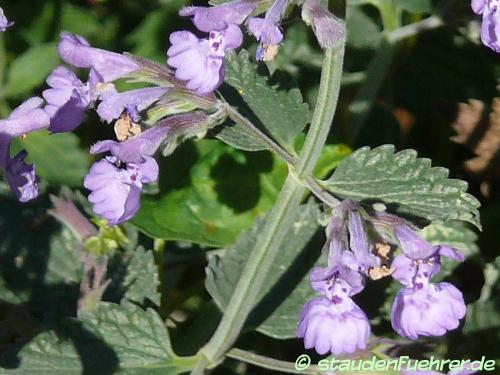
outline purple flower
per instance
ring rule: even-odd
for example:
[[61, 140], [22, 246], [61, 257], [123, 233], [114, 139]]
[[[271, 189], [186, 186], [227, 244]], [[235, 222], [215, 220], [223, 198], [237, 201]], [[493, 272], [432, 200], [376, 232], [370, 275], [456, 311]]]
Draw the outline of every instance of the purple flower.
[[39, 192], [39, 184], [38, 186], [39, 179], [36, 174], [34, 165], [25, 163], [25, 159], [29, 154], [23, 149], [13, 158], [6, 163], [5, 170], [5, 174], [10, 187], [20, 202], [27, 202], [37, 197]]
[[395, 331], [407, 338], [416, 339], [420, 336], [438, 336], [458, 327], [460, 319], [465, 316], [466, 308], [461, 292], [449, 283], [432, 284], [430, 280], [441, 270], [440, 256], [444, 256], [457, 261], [464, 261], [464, 255], [450, 247], [442, 245], [433, 246], [406, 225], [399, 225], [394, 228], [396, 236], [400, 243], [404, 253], [394, 259], [392, 266], [395, 270], [392, 276], [406, 286], [398, 294], [392, 308], [392, 325]]
[[444, 256], [456, 261], [463, 261], [464, 257], [462, 253], [446, 245], [433, 245], [428, 242], [406, 225], [399, 225], [394, 228], [396, 236], [401, 245], [404, 255], [400, 255], [395, 258], [392, 264], [396, 271], [391, 275], [405, 286], [412, 285], [415, 283], [414, 279], [417, 274], [418, 267], [426, 267], [426, 273], [425, 277], [431, 278], [437, 274], [441, 268], [440, 257]]
[[452, 330], [458, 327], [460, 319], [464, 317], [466, 313], [466, 307], [461, 292], [451, 284], [444, 282], [436, 284], [428, 283], [422, 283], [418, 286], [403, 288], [398, 294], [392, 306], [391, 318], [392, 326], [397, 333], [410, 339], [415, 340], [420, 336], [439, 336], [444, 335], [447, 331]]
[[[364, 313], [351, 299], [346, 292], [340, 290], [334, 295], [335, 299], [329, 299], [325, 297], [318, 297], [311, 300], [303, 307], [300, 316], [298, 329], [297, 333], [298, 337], [304, 339], [304, 345], [306, 349], [314, 348], [318, 354], [323, 355], [329, 352], [336, 356], [347, 354], [351, 354], [358, 350], [362, 350], [366, 348], [366, 343], [370, 335], [370, 327], [368, 319]], [[338, 288], [342, 288], [341, 283]]]
[[72, 34], [67, 32], [63, 32], [58, 47], [58, 51], [61, 58], [67, 63], [80, 68], [92, 68], [101, 82], [109, 82], [128, 75], [139, 69], [139, 65], [129, 57], [125, 55], [91, 47], [87, 40], [80, 36]]
[[160, 122], [156, 125], [129, 139], [123, 142], [118, 142], [111, 140], [107, 140], [98, 142], [89, 150], [93, 154], [97, 154], [109, 151], [120, 160], [125, 162], [138, 164], [142, 162], [144, 155], [151, 156], [156, 152], [160, 145], [166, 141], [168, 135], [180, 135], [190, 133], [192, 127], [199, 132], [203, 130], [201, 128], [206, 124], [207, 116], [200, 111], [171, 116]]
[[341, 205], [339, 209], [335, 212], [326, 229], [328, 252], [328, 266], [331, 268], [341, 265], [349, 268], [364, 275], [368, 274], [369, 268], [380, 266], [380, 259], [371, 252], [373, 246], [368, 239], [361, 215], [359, 211], [359, 207], [354, 201], [346, 200]]
[[303, 5], [302, 10], [302, 17], [306, 23], [311, 25], [321, 47], [325, 49], [334, 47], [335, 43], [340, 39], [345, 38], [345, 28], [341, 20], [334, 16], [327, 8], [323, 6], [319, 0], [306, 0]]
[[476, 14], [482, 14], [484, 11], [488, 4], [489, 0], [472, 0], [471, 2], [471, 6], [473, 10]]
[[100, 96], [101, 102], [97, 108], [97, 112], [101, 119], [109, 123], [120, 117], [124, 110], [128, 110], [135, 118], [134, 121], [138, 121], [137, 116], [138, 112], [142, 111], [149, 107], [168, 91], [168, 88], [156, 87], [137, 89], [119, 93], [113, 88], [111, 88], [103, 92]]
[[256, 7], [255, 1], [249, 0], [235, 0], [216, 6], [210, 7], [192, 6], [183, 8], [179, 13], [182, 16], [193, 16], [193, 22], [198, 29], [203, 32], [222, 31], [232, 24], [239, 25], [251, 14]]
[[243, 38], [243, 34], [238, 26], [232, 24], [222, 31], [211, 31], [208, 39], [198, 39], [193, 33], [186, 31], [173, 32], [170, 36], [170, 40], [171, 46], [167, 52], [168, 58], [168, 64], [176, 69], [175, 75], [178, 80], [188, 81], [186, 88], [196, 91], [200, 95], [209, 94], [218, 88], [222, 83], [224, 79], [224, 58], [227, 50], [235, 49], [241, 45]]
[[143, 156], [143, 160], [140, 164], [128, 163], [122, 163], [117, 157], [108, 157], [96, 163], [94, 163], [84, 181], [84, 186], [88, 189], [92, 191], [88, 198], [93, 205], [93, 212], [107, 219], [110, 225], [116, 225], [125, 222], [134, 216], [138, 211], [140, 207], [140, 196], [143, 184], [154, 182], [158, 177], [159, 170], [156, 161], [151, 156]]
[[311, 271], [310, 280], [312, 288], [323, 296], [309, 301], [304, 307], [301, 314], [298, 331], [298, 336], [304, 339], [305, 348], [314, 348], [321, 355], [330, 352], [335, 355], [351, 354], [360, 349], [365, 349], [367, 341], [370, 335], [370, 325], [368, 319], [364, 313], [354, 302], [350, 297], [363, 291], [366, 276], [371, 268], [380, 266], [380, 259], [371, 253], [372, 245], [369, 241], [359, 205], [352, 201], [346, 200], [335, 210], [326, 230], [327, 237], [328, 261], [327, 267], [316, 267]]
[[414, 231], [406, 225], [397, 225], [394, 230], [396, 236], [402, 247], [404, 254], [409, 258], [417, 260], [430, 258], [438, 253], [457, 261], [464, 261], [464, 256], [460, 252], [450, 247], [443, 245], [433, 245], [431, 244], [421, 237]]
[[312, 288], [323, 296], [309, 301], [302, 309], [297, 333], [299, 338], [304, 338], [305, 349], [315, 348], [318, 354], [322, 355], [330, 352], [334, 355], [352, 354], [359, 349], [365, 349], [370, 332], [370, 327], [368, 319], [364, 313], [352, 300], [351, 296], [361, 292], [364, 287], [366, 267], [368, 267], [367, 256], [368, 246], [358, 211], [349, 212], [351, 219], [350, 224], [351, 242], [355, 247], [354, 251], [344, 250], [342, 237], [346, 236], [346, 228], [343, 224], [345, 207], [341, 207], [340, 216], [334, 216], [327, 229], [329, 245], [328, 267], [316, 267], [311, 271], [310, 280]]
[[471, 3], [472, 8], [475, 13], [482, 15], [482, 20], [481, 39], [484, 44], [496, 52], [500, 54], [500, 2], [497, 0], [472, 0]]
[[35, 97], [26, 101], [14, 110], [8, 118], [4, 120], [0, 120], [0, 168], [4, 170], [6, 177], [11, 188], [21, 202], [25, 202], [35, 198], [38, 194], [38, 180], [35, 174], [35, 170], [34, 166], [25, 164], [24, 161], [27, 155], [26, 151], [22, 151], [13, 158], [10, 157], [10, 146], [13, 138], [26, 134], [33, 131], [48, 127], [50, 122], [50, 116], [41, 108], [43, 101], [41, 98]]
[[93, 210], [97, 214], [107, 219], [111, 225], [119, 224], [133, 217], [140, 207], [140, 194], [143, 184], [154, 182], [158, 176], [158, 166], [155, 160], [151, 157], [168, 135], [172, 126], [182, 126], [186, 122], [197, 120], [198, 116], [190, 115], [171, 116], [168, 120], [137, 135], [124, 142], [119, 142], [108, 140], [96, 143], [89, 151], [93, 154], [109, 152], [113, 155], [94, 164], [84, 181], [84, 186], [93, 192], [89, 195], [89, 200], [94, 206]]
[[348, 285], [349, 295], [355, 295], [362, 291], [364, 287], [364, 279], [363, 275], [345, 265], [341, 259], [339, 263], [332, 267], [316, 267], [311, 271], [310, 278], [311, 285], [314, 290], [330, 299], [333, 299], [332, 291], [336, 282], [346, 283]]
[[471, 364], [467, 364], [462, 368], [460, 369], [450, 370], [447, 375], [469, 375], [477, 373], [480, 370], [476, 369], [472, 369], [472, 367], [476, 367], [477, 368], [479, 366], [472, 366]]
[[264, 18], [250, 18], [248, 26], [249, 30], [263, 46], [279, 45], [283, 39], [283, 35], [281, 31], [280, 22], [284, 14], [289, 0], [275, 0], [271, 7], [267, 11]]
[[7, 28], [13, 25], [14, 23], [7, 20], [7, 19], [2, 8], [0, 6], [0, 32], [5, 32]]
[[349, 226], [350, 247], [354, 255], [354, 259], [359, 271], [366, 275], [371, 267], [376, 267], [380, 265], [380, 259], [371, 253], [372, 246], [368, 240], [365, 229], [362, 222], [361, 216], [358, 210], [349, 211]]
[[111, 140], [100, 141], [91, 147], [90, 152], [92, 154], [97, 154], [106, 152], [110, 152], [121, 161], [129, 163], [139, 164], [143, 162], [144, 156], [152, 156], [167, 136], [170, 130], [170, 126], [166, 125], [157, 125], [135, 136], [124, 142], [118, 142]]
[[85, 112], [91, 102], [89, 90], [89, 84], [83, 84], [72, 71], [62, 66], [54, 70], [47, 79], [47, 84], [52, 88], [44, 90], [42, 95], [47, 102], [45, 109], [51, 116], [51, 122], [49, 130], [55, 133], [72, 131], [80, 125], [83, 121]]

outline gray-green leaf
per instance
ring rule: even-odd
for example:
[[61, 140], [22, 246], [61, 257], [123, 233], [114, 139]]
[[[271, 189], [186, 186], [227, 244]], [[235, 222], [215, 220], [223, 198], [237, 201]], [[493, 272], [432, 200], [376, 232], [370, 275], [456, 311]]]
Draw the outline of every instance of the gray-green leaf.
[[19, 202], [4, 198], [0, 198], [0, 231], [2, 238], [0, 242], [0, 271], [2, 280], [0, 282], [0, 299], [14, 303], [25, 302], [30, 299], [40, 303], [33, 305], [47, 313], [61, 309], [72, 301], [72, 293], [76, 291], [81, 272], [81, 262], [79, 258], [79, 247], [77, 240], [68, 228], [61, 228], [54, 220], [47, 216], [45, 208], [41, 205], [20, 206]]
[[83, 313], [81, 320], [70, 322], [67, 337], [58, 337], [50, 332], [40, 334], [22, 349], [18, 354], [21, 360], [18, 367], [6, 370], [4, 374], [43, 375], [79, 375], [85, 373], [98, 375], [111, 374], [143, 375], [178, 374], [189, 370], [193, 364], [176, 356], [173, 352], [165, 325], [157, 313], [150, 309], [146, 311], [132, 305], [124, 306], [102, 302], [97, 310]]
[[[255, 328], [262, 333], [275, 338], [283, 339], [295, 337], [298, 316], [303, 305], [316, 294], [309, 285], [307, 273], [317, 258], [321, 245], [314, 247], [309, 247], [318, 228], [319, 211], [316, 205], [311, 202], [299, 209], [286, 238], [282, 245], [277, 258], [264, 283], [265, 287], [255, 309], [250, 317], [249, 328]], [[222, 258], [216, 257], [210, 259], [207, 269], [207, 276], [206, 285], [207, 289], [219, 307], [223, 311], [233, 292], [238, 279], [255, 243], [257, 236], [261, 231], [265, 221], [259, 220], [250, 231], [243, 232], [238, 238], [235, 245], [226, 252]]]
[[[308, 106], [303, 100], [300, 90], [296, 88], [289, 90], [281, 89], [276, 85], [272, 85], [267, 78], [258, 74], [255, 64], [251, 63], [248, 52], [243, 50], [238, 54], [229, 54], [227, 60], [225, 81], [236, 90], [244, 104], [242, 111], [250, 117], [281, 144], [290, 148], [295, 138], [304, 128], [310, 120], [310, 111]], [[221, 140], [225, 140], [226, 131], [236, 131], [241, 130], [241, 125], [236, 125], [230, 130], [223, 128], [218, 136]], [[256, 146], [242, 147], [241, 148], [249, 150]], [[255, 138], [251, 138], [250, 143], [255, 143]], [[243, 132], [242, 140], [248, 135]], [[234, 139], [234, 135], [230, 134], [228, 138]], [[264, 145], [259, 149], [265, 149]]]
[[127, 267], [127, 272], [123, 281], [123, 285], [125, 289], [124, 297], [130, 301], [141, 304], [145, 304], [147, 300], [148, 300], [159, 306], [160, 302], [160, 295], [158, 292], [159, 280], [158, 271], [152, 251], [145, 251], [143, 247], [138, 247], [133, 253]]
[[480, 228], [478, 208], [480, 204], [476, 198], [466, 192], [468, 186], [466, 182], [456, 179], [448, 179], [448, 169], [440, 167], [431, 167], [431, 160], [423, 158], [417, 158], [417, 153], [413, 150], [405, 150], [395, 153], [394, 145], [384, 145], [373, 149], [365, 147], [358, 150], [344, 160], [335, 171], [333, 176], [324, 184], [329, 190], [343, 198], [348, 198], [362, 202], [382, 202], [388, 206], [390, 210], [399, 214], [422, 218], [432, 221], [460, 220], [469, 222]]

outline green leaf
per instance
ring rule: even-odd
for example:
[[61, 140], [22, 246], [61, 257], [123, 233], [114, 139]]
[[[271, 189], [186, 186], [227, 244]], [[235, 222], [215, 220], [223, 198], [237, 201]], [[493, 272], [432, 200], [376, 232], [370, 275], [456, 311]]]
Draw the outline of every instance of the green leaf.
[[101, 303], [96, 311], [83, 313], [81, 319], [68, 324], [67, 337], [58, 337], [50, 332], [40, 334], [22, 349], [18, 354], [21, 360], [18, 367], [5, 370], [4, 374], [43, 375], [79, 375], [83, 373], [132, 375], [177, 374], [190, 370], [193, 365], [192, 361], [184, 360], [174, 355], [166, 327], [158, 314], [151, 309], [144, 311], [133, 305], [124, 306], [108, 303]]
[[55, 43], [46, 43], [31, 48], [27, 51], [16, 58], [10, 66], [7, 75], [7, 81], [4, 94], [8, 97], [17, 97], [28, 93], [42, 84], [50, 73], [60, 62]]
[[[57, 335], [51, 332], [45, 332], [37, 336], [26, 345], [20, 352], [21, 362], [17, 367], [8, 369], [3, 369], [3, 374], [11, 374], [15, 375], [21, 373], [25, 375], [50, 375], [54, 374], [63, 375], [81, 375], [83, 372], [83, 367], [80, 361], [80, 355], [69, 341], [65, 341], [57, 337]], [[8, 352], [3, 355], [3, 361], [9, 363], [14, 361], [13, 356]]]
[[325, 187], [343, 198], [348, 198], [362, 202], [382, 202], [388, 206], [390, 211], [403, 215], [435, 221], [458, 220], [467, 221], [480, 228], [478, 208], [480, 204], [476, 198], [466, 192], [468, 183], [457, 179], [448, 179], [448, 169], [437, 167], [431, 167], [430, 159], [418, 158], [415, 150], [405, 150], [395, 153], [393, 145], [384, 145], [373, 149], [365, 147], [358, 150], [344, 160], [335, 171], [332, 177], [325, 183]]
[[0, 231], [2, 238], [0, 245], [0, 299], [13, 303], [29, 302], [30, 311], [43, 317], [52, 318], [73, 313], [78, 295], [78, 284], [80, 280], [82, 267], [81, 249], [77, 240], [69, 229], [61, 227], [54, 219], [47, 215], [45, 202], [40, 199], [36, 204], [25, 206], [16, 201], [5, 198], [0, 198]]
[[113, 349], [119, 359], [120, 368], [126, 370], [127, 367], [142, 367], [146, 368], [156, 364], [163, 367], [163, 374], [172, 365], [168, 363], [173, 354], [169, 337], [164, 323], [158, 314], [152, 309], [145, 311], [134, 305], [122, 306], [110, 303], [102, 303], [96, 311], [83, 314], [81, 318], [84, 327], [107, 345]]
[[[315, 166], [313, 173], [314, 176], [320, 179], [326, 178], [340, 163], [343, 160], [353, 152], [350, 147], [344, 144], [338, 143], [340, 144], [326, 144], [323, 148], [321, 152], [320, 156]], [[297, 139], [295, 143], [295, 152], [299, 154], [304, 144], [306, 136], [305, 134], [301, 134]]]
[[[322, 245], [310, 246], [314, 235], [318, 230], [319, 210], [314, 203], [310, 202], [299, 210], [280, 249], [278, 258], [274, 263], [264, 283], [265, 288], [262, 292], [256, 307], [250, 318], [249, 327], [257, 327], [258, 331], [272, 337], [282, 339], [291, 338], [296, 336], [297, 321], [301, 308], [309, 299], [314, 297], [315, 293], [310, 286], [307, 273], [318, 257], [318, 252]], [[214, 257], [210, 259], [207, 271], [206, 288], [222, 311], [228, 303], [244, 266], [250, 255], [255, 242], [265, 223], [264, 220], [258, 220], [251, 230], [242, 233], [238, 238], [234, 246], [227, 250], [222, 257]]]
[[240, 150], [249, 151], [260, 151], [268, 149], [268, 146], [257, 137], [254, 133], [249, 130], [243, 125], [229, 122], [227, 122], [219, 127], [215, 129], [216, 133], [215, 136], [222, 141], [227, 144], [231, 146]]
[[[242, 230], [250, 227], [255, 218], [264, 214], [271, 208], [287, 173], [287, 168], [285, 164], [268, 153], [244, 153], [235, 150], [215, 140], [201, 140], [195, 143], [185, 143], [169, 158], [164, 160], [161, 169], [166, 175], [160, 178], [160, 194], [143, 197], [140, 211], [132, 221], [141, 230], [152, 237], [191, 242], [209, 246], [220, 247], [230, 244]], [[186, 161], [193, 161], [184, 171], [182, 165], [186, 165]]]
[[451, 221], [444, 223], [434, 223], [421, 230], [420, 233], [427, 241], [434, 245], [445, 244], [455, 248], [462, 252], [467, 258], [478, 253], [479, 249], [476, 243], [478, 237], [475, 231], [469, 228], [466, 223], [458, 221]]
[[[479, 249], [476, 243], [478, 236], [466, 223], [458, 221], [449, 221], [451, 222], [439, 223], [434, 223], [424, 228], [420, 233], [428, 241], [434, 245], [443, 244], [448, 245], [459, 250], [464, 254], [466, 258], [479, 253]], [[447, 276], [452, 273], [453, 269], [457, 267], [460, 263], [450, 260], [443, 256], [442, 260], [443, 262], [441, 271], [436, 279], [442, 280]]]
[[319, 178], [324, 178], [332, 172], [341, 162], [344, 159], [352, 153], [352, 150], [347, 146], [343, 144], [337, 144], [333, 145], [325, 145], [315, 166], [314, 171], [314, 175]]
[[[243, 50], [237, 55], [233, 53], [228, 55], [227, 60], [225, 82], [234, 88], [238, 93], [243, 103], [239, 103], [243, 113], [247, 115], [284, 146], [292, 146], [296, 136], [304, 129], [310, 119], [310, 111], [308, 105], [304, 103], [300, 90], [296, 88], [289, 90], [282, 89], [275, 84], [271, 84], [268, 78], [258, 74], [255, 65], [251, 62], [247, 51]], [[226, 129], [223, 128], [217, 137], [223, 140]], [[240, 125], [235, 125], [234, 130], [239, 129]], [[246, 138], [246, 133], [241, 136]]]
[[44, 180], [50, 183], [58, 185], [75, 186], [82, 186], [84, 176], [87, 174], [90, 166], [90, 158], [88, 152], [83, 151], [78, 145], [79, 141], [77, 136], [71, 133], [57, 134], [50, 135], [49, 131], [42, 131], [31, 133], [23, 140], [19, 142], [29, 153], [29, 160], [36, 165], [37, 174]]
[[146, 251], [144, 248], [140, 247], [131, 253], [131, 257], [128, 263], [125, 277], [122, 283], [125, 290], [124, 297], [128, 300], [143, 305], [150, 301], [159, 307], [160, 301], [160, 296], [158, 289], [160, 282], [157, 268], [152, 251]]
[[362, 10], [357, 7], [352, 6], [348, 6], [346, 14], [347, 36], [347, 41], [348, 45], [357, 48], [376, 47], [379, 43], [382, 35], [381, 30], [374, 20], [365, 14]]
[[492, 332], [497, 338], [497, 340], [500, 339], [500, 313], [495, 303], [499, 301], [490, 301], [479, 301], [468, 307], [467, 315], [465, 321], [464, 331], [466, 334], [477, 333], [483, 334], [487, 333], [491, 334]]
[[20, 304], [29, 300], [29, 295], [26, 291], [22, 292], [18, 292], [14, 291], [10, 285], [4, 279], [0, 277], [0, 299], [1, 301], [13, 304]]

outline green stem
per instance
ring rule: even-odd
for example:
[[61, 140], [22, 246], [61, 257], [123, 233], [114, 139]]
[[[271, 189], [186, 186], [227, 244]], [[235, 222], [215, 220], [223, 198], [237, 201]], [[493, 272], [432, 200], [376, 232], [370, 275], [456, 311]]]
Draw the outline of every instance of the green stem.
[[294, 173], [288, 176], [273, 208], [267, 217], [263, 232], [259, 236], [250, 257], [244, 268], [221, 320], [213, 336], [201, 351], [210, 365], [214, 365], [221, 361], [228, 350], [233, 345], [244, 325], [246, 319], [256, 303], [265, 278], [279, 253], [281, 243], [288, 231], [294, 214], [299, 207], [305, 190], [302, 184], [296, 178], [303, 179], [306, 175], [311, 174], [326, 140], [334, 116], [340, 88], [345, 41], [341, 40], [336, 48], [327, 50], [324, 59], [320, 87], [316, 106], [312, 119], [311, 125]]
[[312, 117], [311, 126], [305, 141], [299, 160], [296, 171], [300, 177], [311, 174], [324, 145], [331, 126], [337, 105], [340, 87], [345, 45], [345, 40], [341, 40], [337, 48], [326, 50], [324, 59], [321, 79], [316, 106]]
[[255, 135], [263, 142], [275, 153], [282, 158], [286, 162], [291, 165], [295, 165], [297, 161], [296, 158], [287, 151], [281, 147], [278, 143], [268, 136], [263, 132], [249, 120], [241, 114], [235, 108], [228, 104], [224, 102], [222, 102], [223, 107], [230, 119], [232, 119], [234, 122], [243, 126], [250, 131]]
[[166, 307], [167, 301], [166, 302], [165, 284], [164, 286], [165, 280], [165, 274], [164, 276], [165, 268], [164, 260], [166, 241], [163, 239], [154, 239], [154, 257], [155, 261], [158, 271], [159, 287], [159, 291], [161, 296], [160, 307], [160, 311], [162, 315], [166, 314]]
[[307, 369], [301, 370], [297, 370], [295, 363], [279, 360], [256, 354], [246, 351], [240, 349], [234, 348], [227, 353], [227, 357], [231, 358], [250, 364], [260, 367], [284, 373], [299, 374], [308, 374], [313, 375], [321, 373], [320, 369], [314, 365], [310, 365]]
[[[317, 365], [311, 363], [307, 368], [302, 367], [298, 370], [295, 363], [279, 360], [235, 348], [232, 348], [225, 356], [256, 366], [283, 373], [298, 374], [317, 375], [329, 373], [334, 373], [325, 371], [325, 369]], [[400, 372], [384, 371], [365, 371], [360, 372], [364, 375], [385, 375], [398, 373]], [[335, 375], [357, 375], [361, 373], [358, 371], [335, 371]], [[373, 352], [379, 359], [389, 360], [392, 358], [384, 354]], [[355, 361], [355, 359], [345, 358], [345, 360]]]
[[414, 36], [423, 31], [434, 29], [443, 26], [444, 24], [443, 20], [437, 16], [431, 16], [421, 21], [410, 24], [399, 28], [387, 33], [387, 40], [392, 43], [395, 43], [406, 38]]
[[280, 248], [280, 244], [284, 238], [291, 223], [287, 219], [293, 216], [301, 201], [305, 189], [292, 176], [288, 176], [275, 204], [268, 216], [263, 231], [260, 235], [249, 259], [244, 268], [225, 311], [221, 321], [214, 334], [202, 351], [210, 363], [215, 364], [219, 361], [236, 340], [250, 312], [253, 308], [264, 281], [264, 277], [269, 271]]
[[384, 31], [392, 31], [396, 29], [400, 26], [401, 12], [390, 0], [385, 2], [381, 2], [378, 7], [381, 15]]
[[[295, 156], [292, 155], [271, 138], [264, 133], [250, 121], [239, 113], [235, 108], [225, 103], [224, 104], [224, 109], [230, 118], [237, 123], [245, 127], [249, 130], [268, 146], [270, 150], [277, 154], [279, 156], [287, 163], [293, 167], [297, 166], [298, 161]], [[308, 189], [319, 199], [329, 206], [332, 207], [336, 207], [339, 202], [333, 195], [323, 188], [320, 184], [312, 175], [309, 174], [303, 177], [303, 182]]]

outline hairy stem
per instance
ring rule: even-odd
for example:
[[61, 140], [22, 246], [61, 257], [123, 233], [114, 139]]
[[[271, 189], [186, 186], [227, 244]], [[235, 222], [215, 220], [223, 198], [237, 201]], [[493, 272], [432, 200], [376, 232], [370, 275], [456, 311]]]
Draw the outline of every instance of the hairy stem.
[[227, 357], [239, 360], [246, 363], [254, 365], [260, 367], [284, 373], [299, 374], [308, 374], [312, 375], [321, 373], [320, 369], [314, 365], [309, 366], [307, 369], [301, 370], [297, 369], [295, 363], [279, 360], [256, 354], [250, 352], [235, 348], [233, 348], [227, 353]]
[[311, 174], [318, 159], [324, 145], [332, 123], [337, 104], [339, 93], [341, 80], [343, 61], [345, 44], [345, 40], [341, 40], [336, 48], [332, 49], [326, 50], [322, 69], [322, 73], [319, 91], [316, 105], [311, 122], [311, 126], [305, 141], [296, 169], [296, 171], [300, 177]]
[[268, 136], [263, 132], [249, 120], [241, 114], [233, 107], [226, 103], [223, 104], [223, 105], [226, 112], [230, 119], [232, 119], [234, 122], [243, 126], [250, 131], [255, 135], [264, 143], [275, 153], [282, 158], [286, 162], [291, 165], [295, 165], [297, 161], [296, 158], [287, 151], [281, 147], [278, 143]]
[[[239, 349], [233, 347], [225, 356], [256, 366], [276, 371], [283, 373], [298, 374], [317, 375], [329, 373], [334, 373], [337, 375], [358, 375], [360, 371], [343, 371], [327, 372], [324, 367], [325, 363], [321, 367], [312, 363], [307, 366], [300, 366], [296, 361], [295, 363], [279, 360]], [[364, 375], [386, 375], [392, 373], [391, 371], [369, 371], [365, 370], [361, 372]], [[390, 357], [382, 353], [374, 353], [379, 358], [385, 360], [390, 360]], [[331, 359], [335, 362], [335, 357]], [[354, 361], [354, 358], [349, 360]]]
[[395, 43], [406, 38], [414, 36], [423, 31], [434, 29], [443, 26], [444, 24], [443, 20], [437, 16], [431, 16], [421, 21], [410, 24], [396, 29], [390, 32], [386, 36], [389, 42]]
[[[245, 127], [249, 130], [268, 146], [270, 150], [279, 156], [290, 165], [295, 168], [298, 162], [297, 158], [284, 149], [276, 142], [264, 133], [249, 120], [242, 115], [233, 107], [224, 103], [224, 107], [230, 118], [237, 123]], [[312, 175], [309, 174], [304, 176], [303, 182], [308, 189], [319, 199], [324, 203], [331, 207], [337, 206], [339, 202], [334, 196], [322, 187]]]
[[300, 205], [305, 190], [302, 184], [297, 180], [311, 174], [323, 147], [331, 125], [336, 107], [340, 87], [345, 41], [341, 40], [335, 48], [326, 50], [322, 70], [321, 82], [317, 101], [310, 128], [293, 174], [289, 174], [273, 208], [266, 219], [266, 223], [244, 268], [221, 320], [213, 336], [201, 352], [211, 365], [215, 365], [222, 360], [225, 354], [233, 345], [245, 323], [246, 319], [256, 303], [265, 277], [279, 252], [281, 243], [289, 229], [291, 218]]

